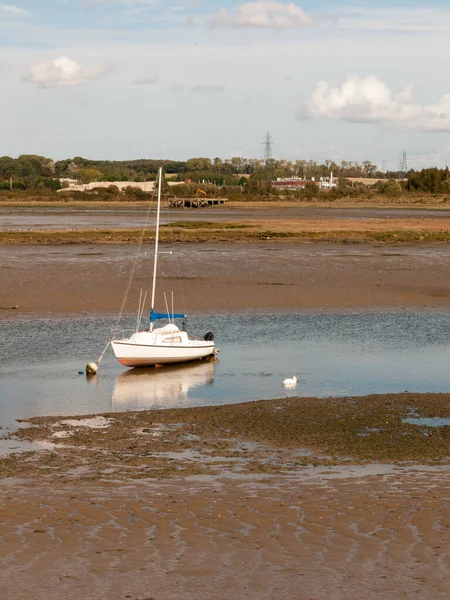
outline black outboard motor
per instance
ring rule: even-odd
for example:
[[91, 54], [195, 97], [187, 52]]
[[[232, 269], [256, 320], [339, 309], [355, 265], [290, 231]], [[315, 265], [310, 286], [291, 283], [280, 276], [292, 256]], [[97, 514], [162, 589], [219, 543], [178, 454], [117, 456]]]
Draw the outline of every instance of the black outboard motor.
[[211, 332], [207, 332], [204, 336], [204, 340], [207, 341], [214, 341], [214, 334]]

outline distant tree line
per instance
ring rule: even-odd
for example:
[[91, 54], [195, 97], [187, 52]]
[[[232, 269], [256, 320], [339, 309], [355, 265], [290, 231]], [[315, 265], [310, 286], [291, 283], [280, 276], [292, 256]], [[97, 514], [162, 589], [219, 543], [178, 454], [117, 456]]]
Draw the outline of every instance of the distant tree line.
[[[232, 195], [241, 194], [267, 196], [284, 194], [283, 190], [275, 190], [269, 183], [275, 178], [299, 177], [308, 181], [306, 187], [293, 194], [307, 198], [320, 194], [316, 182], [332, 173], [338, 182], [337, 187], [320, 193], [328, 196], [364, 194], [369, 188], [361, 184], [349, 183], [350, 178], [379, 179], [370, 189], [380, 194], [394, 195], [406, 192], [437, 193], [450, 193], [450, 174], [448, 169], [429, 168], [418, 171], [411, 170], [406, 174], [398, 172], [382, 173], [371, 161], [357, 162], [343, 161], [338, 164], [330, 159], [320, 163], [310, 160], [289, 161], [272, 159], [268, 161], [238, 157], [229, 159], [197, 157], [182, 161], [147, 159], [123, 161], [97, 161], [79, 157], [58, 161], [38, 155], [22, 155], [17, 158], [0, 157], [0, 190], [58, 190], [64, 185], [59, 179], [74, 179], [81, 183], [97, 181], [136, 181], [141, 182], [155, 180], [159, 166], [163, 166], [166, 176], [172, 181], [182, 181], [186, 184], [169, 188], [173, 195], [193, 195], [200, 185], [211, 195]], [[128, 196], [137, 195], [129, 189]]]
[[450, 173], [448, 167], [444, 169], [432, 168], [424, 169], [420, 171], [415, 171], [413, 170], [409, 172], [407, 182], [405, 187], [410, 191], [418, 192], [441, 193], [450, 193]]

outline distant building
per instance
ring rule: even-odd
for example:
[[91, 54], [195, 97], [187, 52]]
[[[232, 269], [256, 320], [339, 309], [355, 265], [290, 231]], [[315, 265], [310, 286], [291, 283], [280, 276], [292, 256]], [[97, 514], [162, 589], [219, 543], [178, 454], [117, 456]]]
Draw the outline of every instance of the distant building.
[[333, 177], [333, 173], [331, 173], [329, 177], [320, 177], [319, 181], [317, 183], [318, 187], [322, 189], [330, 189], [336, 187], [336, 182], [334, 178]]
[[271, 181], [272, 187], [279, 189], [300, 189], [304, 188], [307, 182], [306, 180], [296, 177], [291, 177], [289, 178], [278, 178], [275, 180]]
[[[61, 183], [66, 186], [57, 192], [71, 191], [69, 192], [77, 191], [84, 192], [94, 190], [98, 188], [108, 188], [112, 186], [117, 187], [121, 192], [128, 187], [141, 189], [144, 192], [152, 192], [155, 186], [155, 181], [141, 182], [124, 181], [116, 182], [92, 182], [83, 184], [79, 184], [76, 180], [65, 178], [60, 180]], [[181, 185], [185, 182], [167, 182], [168, 186], [172, 187], [174, 186]]]
[[76, 179], [68, 178], [59, 178], [59, 180], [62, 186], [66, 187], [70, 187], [76, 185], [77, 185], [78, 181]]
[[333, 173], [328, 177], [321, 177], [317, 182], [314, 177], [309, 180], [304, 179], [297, 177], [282, 178], [278, 178], [271, 182], [272, 187], [279, 189], [286, 189], [290, 190], [301, 189], [305, 188], [307, 183], [312, 183], [316, 184], [319, 188], [324, 189], [328, 189], [336, 187], [336, 181], [333, 177]]

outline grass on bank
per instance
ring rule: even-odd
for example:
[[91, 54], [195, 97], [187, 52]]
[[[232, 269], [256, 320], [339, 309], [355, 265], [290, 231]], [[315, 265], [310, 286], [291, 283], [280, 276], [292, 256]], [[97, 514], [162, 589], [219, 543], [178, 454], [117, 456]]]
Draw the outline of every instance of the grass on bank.
[[[397, 244], [450, 242], [450, 230], [385, 230], [379, 231], [357, 230], [303, 231], [294, 225], [290, 228], [267, 229], [267, 224], [247, 224], [196, 222], [185, 222], [162, 226], [160, 230], [160, 242], [165, 243], [215, 243], [226, 242], [247, 243], [265, 241], [303, 242], [307, 243], [322, 242], [352, 244], [362, 243]], [[0, 244], [44, 245], [85, 244], [113, 244], [138, 243], [142, 235], [142, 229], [107, 229], [101, 230], [29, 231], [0, 231]], [[146, 242], [154, 240], [154, 232], [150, 230], [145, 237]]]

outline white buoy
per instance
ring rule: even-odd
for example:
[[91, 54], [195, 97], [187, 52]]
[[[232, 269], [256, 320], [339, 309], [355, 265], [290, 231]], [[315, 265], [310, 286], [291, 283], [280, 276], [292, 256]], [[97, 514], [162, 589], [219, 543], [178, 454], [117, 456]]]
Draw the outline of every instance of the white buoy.
[[101, 361], [102, 360], [105, 353], [110, 344], [109, 340], [105, 348], [97, 361], [88, 363], [86, 367], [86, 374], [89, 375], [93, 375], [97, 374], [98, 368], [98, 366]]
[[295, 387], [297, 383], [297, 377], [295, 376], [291, 377], [293, 378], [288, 378], [283, 381], [282, 384], [283, 386], [288, 387]]
[[89, 375], [93, 375], [97, 373], [98, 367], [97, 363], [91, 362], [92, 363], [88, 363], [86, 367], [86, 374]]

